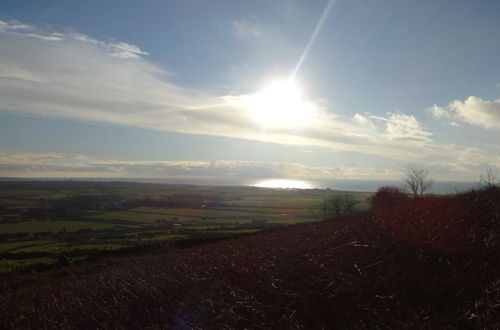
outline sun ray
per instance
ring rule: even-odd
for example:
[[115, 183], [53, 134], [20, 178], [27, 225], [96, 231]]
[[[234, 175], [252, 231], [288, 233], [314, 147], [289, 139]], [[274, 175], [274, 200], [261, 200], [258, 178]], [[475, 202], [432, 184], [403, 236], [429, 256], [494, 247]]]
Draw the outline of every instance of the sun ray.
[[290, 80], [294, 80], [296, 75], [298, 72], [309, 52], [323, 24], [335, 1], [336, 0], [330, 0], [322, 14], [315, 28], [311, 37], [308, 42], [291, 75]]

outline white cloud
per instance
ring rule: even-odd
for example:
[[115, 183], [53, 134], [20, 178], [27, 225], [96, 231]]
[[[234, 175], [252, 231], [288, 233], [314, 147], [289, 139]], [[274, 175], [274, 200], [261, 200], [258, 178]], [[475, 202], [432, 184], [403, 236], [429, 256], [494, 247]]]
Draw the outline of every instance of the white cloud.
[[22, 24], [17, 21], [13, 20], [6, 22], [0, 20], [0, 32], [11, 31], [21, 30], [30, 31], [31, 29], [32, 28], [28, 25]]
[[14, 31], [17, 30], [31, 31], [31, 27], [29, 25], [23, 24], [19, 22], [14, 20], [15, 21], [10, 21], [5, 24], [0, 24], [1, 27], [3, 25], [6, 29]]
[[422, 128], [421, 124], [415, 117], [411, 115], [399, 114], [391, 113], [388, 120], [386, 124], [387, 137], [391, 139], [410, 139], [418, 141], [429, 141], [429, 136], [433, 134], [429, 132]]
[[227, 125], [239, 120], [240, 115], [234, 107], [230, 106], [227, 98], [209, 95], [175, 86], [167, 81], [168, 72], [141, 58], [148, 54], [136, 46], [121, 42], [102, 42], [74, 32], [64, 33], [47, 32], [34, 28], [28, 33], [10, 31], [8, 22], [3, 22], [0, 37], [0, 108], [17, 112], [103, 122], [185, 132], [212, 134], [229, 130]]
[[[211, 135], [293, 145], [307, 145], [318, 146], [338, 151], [352, 151], [399, 160], [410, 160], [442, 156], [446, 147], [430, 143], [431, 133], [424, 129], [414, 116], [402, 114], [390, 114], [387, 118], [357, 114], [352, 118], [343, 119], [327, 111], [317, 100], [306, 99], [318, 108], [309, 126], [265, 129], [256, 122], [244, 101], [249, 95], [217, 95], [182, 87], [170, 82], [170, 73], [147, 59], [147, 52], [137, 46], [123, 42], [98, 40], [75, 32], [48, 31], [32, 26], [13, 28], [24, 24], [0, 21], [0, 109], [19, 113], [140, 127], [194, 134]], [[241, 22], [235, 25], [240, 33], [244, 27], [253, 34], [258, 33]], [[375, 122], [373, 118], [381, 119], [385, 123]]]
[[34, 38], [46, 41], [62, 41], [63, 39], [64, 38], [54, 35], [48, 35], [33, 33], [17, 33], [18, 35], [22, 35], [22, 36]]
[[353, 116], [353, 120], [358, 123], [363, 125], [369, 123], [369, 120], [365, 117], [362, 115], [358, 113], [357, 113]]
[[388, 113], [389, 117], [387, 118], [376, 116], [371, 116], [371, 118], [382, 120], [386, 122], [386, 131], [385, 135], [388, 139], [393, 140], [411, 140], [420, 143], [431, 142], [429, 137], [433, 134], [424, 129], [418, 120], [414, 116], [398, 113]]
[[132, 58], [138, 58], [142, 55], [148, 55], [148, 53], [143, 51], [138, 47], [137, 46], [122, 42], [117, 42], [119, 43], [111, 43], [107, 44], [107, 45], [113, 56], [123, 59]]
[[353, 121], [358, 124], [364, 127], [369, 129], [373, 129], [376, 127], [374, 123], [369, 118], [358, 113], [356, 113], [352, 118]]
[[438, 106], [435, 103], [433, 106], [427, 109], [427, 110], [433, 117], [438, 118], [449, 118], [450, 116], [450, 115], [449, 111], [445, 108]]
[[449, 118], [454, 120], [450, 124], [456, 126], [458, 120], [469, 124], [486, 128], [496, 128], [500, 127], [500, 99], [490, 101], [481, 99], [480, 97], [470, 96], [463, 101], [459, 100], [455, 100], [451, 102], [445, 107], [440, 107], [435, 105], [428, 110], [435, 118]]
[[456, 100], [450, 103], [448, 107], [450, 110], [454, 112], [458, 119], [470, 124], [480, 126], [487, 128], [500, 127], [500, 98], [492, 101], [487, 101], [477, 97], [470, 96], [464, 101]]

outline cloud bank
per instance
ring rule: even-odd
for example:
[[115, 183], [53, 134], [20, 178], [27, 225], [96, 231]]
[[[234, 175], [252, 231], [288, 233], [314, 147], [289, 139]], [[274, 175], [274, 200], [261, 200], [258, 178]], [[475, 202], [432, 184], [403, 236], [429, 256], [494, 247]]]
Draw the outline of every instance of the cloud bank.
[[496, 168], [487, 162], [500, 163], [500, 155], [492, 159], [476, 148], [469, 147], [459, 152], [454, 152], [455, 159], [449, 161], [446, 157], [421, 163], [398, 163], [391, 166], [379, 166], [374, 164], [370, 166], [359, 166], [352, 164], [341, 166], [311, 166], [295, 162], [272, 162], [228, 160], [206, 161], [144, 161], [100, 159], [81, 154], [59, 153], [22, 153], [10, 154], [0, 153], [0, 177], [35, 178], [86, 178], [121, 179], [134, 178], [194, 180], [213, 180], [213, 182], [248, 182], [265, 179], [325, 180], [344, 179], [358, 180], [363, 179], [370, 180], [374, 179], [385, 180], [399, 179], [403, 171], [408, 165], [423, 166], [428, 169], [441, 180], [459, 181], [476, 180], [485, 168]]
[[231, 160], [211, 161], [122, 161], [97, 159], [79, 154], [55, 153], [21, 153], [19, 154], [0, 154], [0, 177], [73, 178], [135, 178], [196, 179], [233, 180], [279, 179], [294, 178], [292, 179], [315, 180], [338, 178], [364, 179], [373, 178], [392, 178], [395, 173], [389, 169], [371, 168], [359, 168], [355, 166], [333, 167], [308, 166], [300, 163], [282, 162], [236, 161]]

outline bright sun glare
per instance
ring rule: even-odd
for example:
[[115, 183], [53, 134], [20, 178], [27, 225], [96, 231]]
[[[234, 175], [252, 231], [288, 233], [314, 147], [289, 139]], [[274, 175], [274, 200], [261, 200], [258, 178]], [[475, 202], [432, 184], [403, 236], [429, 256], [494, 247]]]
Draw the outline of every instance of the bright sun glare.
[[315, 110], [314, 103], [304, 100], [300, 90], [296, 84], [289, 79], [284, 81], [276, 81], [270, 84], [260, 92], [249, 96], [247, 105], [254, 119], [262, 125], [268, 128], [279, 127], [286, 127], [303, 126], [307, 124], [312, 120]]
[[311, 186], [308, 182], [299, 180], [281, 179], [268, 179], [259, 182], [255, 185], [256, 187], [269, 188], [293, 189], [309, 189], [312, 187]]

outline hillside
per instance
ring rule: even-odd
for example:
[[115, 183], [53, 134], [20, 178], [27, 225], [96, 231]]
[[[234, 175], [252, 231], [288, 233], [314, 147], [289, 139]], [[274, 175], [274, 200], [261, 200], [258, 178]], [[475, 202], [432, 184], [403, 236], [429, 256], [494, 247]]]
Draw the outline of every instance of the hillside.
[[379, 328], [499, 328], [500, 290], [498, 252], [484, 251], [439, 252], [408, 245], [391, 234], [369, 216], [357, 216], [310, 224], [303, 224], [210, 243], [195, 244], [183, 247], [159, 249], [153, 253], [123, 258], [100, 259], [94, 264], [74, 266], [47, 274], [3, 279], [1, 299], [5, 303], [0, 306], [0, 321], [3, 328], [165, 328], [188, 329], [263, 328], [301, 329], [344, 328], [372, 329]]
[[328, 197], [336, 196], [355, 201], [355, 212], [362, 212], [368, 209], [367, 198], [371, 193], [330, 191], [317, 189], [270, 189], [254, 187], [235, 187], [156, 184], [118, 182], [40, 181], [0, 182], [0, 273], [21, 272], [30, 268], [51, 267], [61, 263], [72, 263], [85, 261], [95, 255], [113, 251], [121, 253], [130, 250], [142, 249], [146, 245], [155, 245], [159, 241], [166, 243], [192, 238], [236, 235], [298, 223], [313, 222], [334, 214], [320, 209], [321, 202]]

